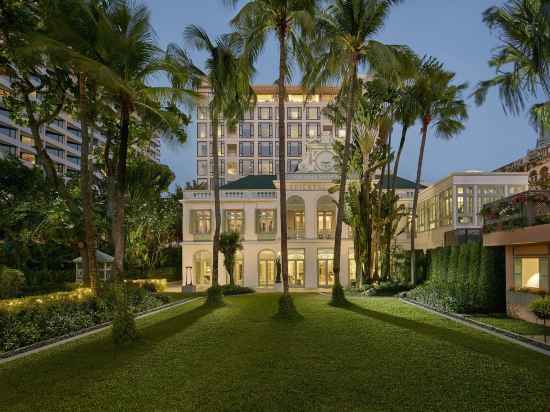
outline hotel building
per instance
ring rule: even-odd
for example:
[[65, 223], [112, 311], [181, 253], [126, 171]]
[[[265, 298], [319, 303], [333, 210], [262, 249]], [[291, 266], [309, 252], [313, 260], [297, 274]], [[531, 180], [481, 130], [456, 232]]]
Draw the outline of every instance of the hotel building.
[[[65, 175], [77, 174], [80, 169], [81, 151], [81, 131], [79, 121], [73, 118], [67, 113], [60, 113], [60, 115], [49, 124], [41, 128], [40, 132], [45, 148], [56, 165], [58, 173]], [[34, 148], [33, 138], [30, 129], [20, 125], [11, 119], [10, 113], [2, 104], [1, 96], [9, 93], [8, 82], [6, 76], [0, 76], [0, 155], [14, 155], [30, 167], [36, 163], [36, 152]], [[160, 138], [155, 138], [145, 152], [150, 159], [156, 162], [160, 162]], [[93, 135], [93, 146], [101, 146], [105, 144], [106, 138], [96, 131]]]
[[[253, 87], [257, 96], [257, 104], [254, 110], [247, 113], [234, 130], [230, 130], [222, 117], [218, 129], [221, 185], [251, 175], [277, 175], [279, 170], [278, 119], [277, 87], [273, 85], [258, 85]], [[337, 87], [324, 87], [306, 99], [300, 86], [287, 86], [287, 98], [285, 103], [286, 157], [286, 173], [295, 173], [306, 152], [306, 144], [322, 139], [344, 137], [346, 129], [338, 128], [323, 114], [323, 110], [329, 102], [333, 100], [338, 92]], [[212, 130], [207, 103], [210, 98], [210, 89], [204, 86], [200, 91], [204, 104], [197, 107], [197, 165], [196, 169], [198, 183], [210, 185], [213, 172], [212, 149]]]

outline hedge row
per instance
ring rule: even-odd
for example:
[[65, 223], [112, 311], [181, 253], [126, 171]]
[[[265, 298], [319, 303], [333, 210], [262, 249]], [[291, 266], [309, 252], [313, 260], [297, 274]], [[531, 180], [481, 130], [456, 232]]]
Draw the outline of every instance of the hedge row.
[[430, 263], [428, 271], [428, 282], [411, 292], [410, 296], [417, 300], [444, 310], [462, 313], [487, 312], [494, 312], [503, 310], [505, 303], [505, 269], [504, 253], [502, 248], [483, 247], [479, 242], [472, 242], [461, 245], [441, 248], [430, 251]]
[[[24, 298], [8, 301], [0, 301], [0, 352], [8, 351], [33, 344], [41, 341], [71, 333], [112, 320], [115, 313], [115, 296], [113, 288], [102, 290], [101, 296], [95, 297], [88, 293], [83, 293], [79, 290], [68, 294], [63, 292], [37, 297]], [[166, 303], [165, 297], [161, 295], [156, 295], [143, 288], [128, 286], [126, 291], [130, 310], [135, 313], [154, 308]]]

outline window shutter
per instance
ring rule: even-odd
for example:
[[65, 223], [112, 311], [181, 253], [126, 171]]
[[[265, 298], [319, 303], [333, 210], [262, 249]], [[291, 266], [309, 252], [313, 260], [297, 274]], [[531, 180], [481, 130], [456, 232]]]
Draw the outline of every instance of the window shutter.
[[261, 211], [258, 209], [256, 209], [255, 212], [255, 231], [257, 234], [260, 233], [260, 215]]
[[549, 258], [545, 257], [539, 259], [539, 273], [540, 271], [539, 278], [539, 288], [546, 290], [547, 292], [550, 291], [549, 274]]
[[514, 269], [513, 276], [514, 288], [518, 289], [522, 287], [522, 259], [520, 258], [514, 258]]

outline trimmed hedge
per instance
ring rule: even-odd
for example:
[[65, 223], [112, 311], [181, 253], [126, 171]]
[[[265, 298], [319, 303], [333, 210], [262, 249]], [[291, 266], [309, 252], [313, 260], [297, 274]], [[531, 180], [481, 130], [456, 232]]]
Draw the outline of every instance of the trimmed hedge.
[[491, 312], [503, 311], [505, 304], [505, 272], [504, 253], [502, 248], [494, 248], [484, 247], [478, 242], [472, 242], [457, 246], [453, 246], [431, 250], [431, 264], [428, 271], [429, 275], [429, 281], [409, 293], [409, 297], [443, 310], [462, 313]]
[[[48, 295], [0, 301], [0, 352], [5, 352], [77, 331], [113, 320], [116, 313], [116, 294], [112, 287], [102, 291], [100, 296], [95, 297], [90, 294], [89, 289], [79, 289], [72, 292], [60, 292]], [[160, 306], [164, 303], [163, 297], [158, 297], [143, 288], [127, 285], [126, 287], [128, 310], [133, 314]]]
[[[411, 279], [411, 273], [410, 269], [411, 265], [411, 256], [410, 251], [403, 251], [396, 255], [396, 271], [398, 279], [403, 283], [410, 283]], [[423, 250], [415, 250], [416, 257], [415, 261], [416, 269], [416, 284], [420, 284], [424, 282], [428, 276], [428, 272], [430, 264], [431, 256], [430, 252], [425, 254]]]

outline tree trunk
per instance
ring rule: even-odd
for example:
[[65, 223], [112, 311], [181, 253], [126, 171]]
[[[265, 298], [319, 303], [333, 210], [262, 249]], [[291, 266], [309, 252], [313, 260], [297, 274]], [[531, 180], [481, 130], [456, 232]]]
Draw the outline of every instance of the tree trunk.
[[416, 271], [415, 273], [416, 265], [415, 247], [416, 225], [416, 219], [418, 200], [422, 170], [423, 159], [427, 137], [427, 132], [431, 118], [428, 114], [423, 117], [422, 136], [417, 169], [417, 173], [415, 187], [411, 220], [410, 240], [411, 260], [411, 282], [414, 286], [416, 279]]
[[399, 164], [402, 153], [404, 146], [408, 129], [408, 126], [404, 125], [402, 129], [402, 132], [398, 150], [396, 156], [396, 160], [395, 158], [392, 180], [391, 184], [392, 192], [394, 195], [395, 193], [395, 189], [397, 173], [398, 173]]
[[340, 278], [340, 265], [343, 216], [345, 204], [345, 196], [351, 146], [351, 139], [353, 114], [357, 84], [357, 63], [354, 58], [352, 65], [352, 73], [351, 88], [346, 111], [346, 132], [342, 164], [342, 168], [340, 176], [340, 182], [337, 209], [337, 214], [333, 258], [334, 286], [337, 287], [341, 285]]
[[372, 241], [373, 243], [372, 234], [372, 209], [370, 206], [370, 171], [366, 170], [363, 175], [361, 186], [361, 207], [364, 212], [366, 217], [365, 228], [365, 238], [366, 242], [365, 253], [365, 269], [364, 273], [365, 279], [369, 283], [372, 279]]
[[117, 163], [115, 175], [116, 181], [114, 186], [112, 236], [115, 251], [114, 262], [114, 271], [117, 281], [122, 281], [124, 273], [125, 235], [125, 218], [127, 179], [127, 160], [129, 133], [130, 113], [130, 109], [128, 104], [123, 98], [121, 108], [120, 139], [118, 149]]
[[89, 115], [86, 92], [86, 80], [82, 73], [79, 77], [79, 111], [80, 117], [82, 142], [81, 149], [81, 160], [80, 187], [82, 199], [82, 203], [84, 227], [84, 246], [86, 250], [87, 259], [86, 266], [89, 284], [93, 294], [96, 294], [97, 286], [97, 274], [96, 249], [97, 245], [96, 236], [96, 232], [93, 219], [92, 168], [90, 160], [90, 149], [91, 141], [89, 133]]
[[278, 108], [279, 116], [278, 123], [279, 145], [279, 184], [281, 236], [281, 270], [283, 281], [283, 294], [288, 296], [289, 292], [288, 263], [288, 252], [287, 239], [288, 235], [287, 220], [286, 178], [286, 144], [285, 121], [285, 108], [286, 88], [285, 84], [286, 72], [286, 38], [287, 32], [286, 27], [282, 27], [279, 32], [279, 50], [280, 54], [279, 63], [278, 96]]
[[213, 168], [213, 181], [214, 195], [215, 217], [215, 226], [213, 242], [212, 272], [212, 287], [217, 287], [219, 284], [219, 253], [220, 233], [221, 219], [219, 181], [219, 167], [218, 144], [218, 114], [211, 110], [212, 142], [213, 159], [214, 163]]

